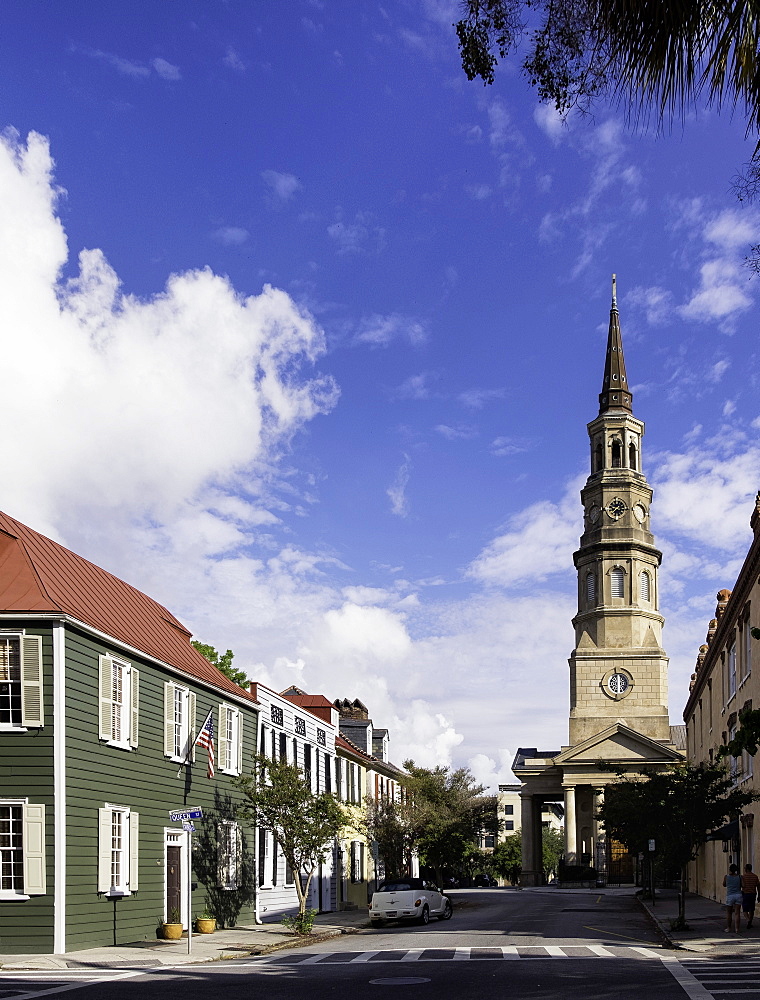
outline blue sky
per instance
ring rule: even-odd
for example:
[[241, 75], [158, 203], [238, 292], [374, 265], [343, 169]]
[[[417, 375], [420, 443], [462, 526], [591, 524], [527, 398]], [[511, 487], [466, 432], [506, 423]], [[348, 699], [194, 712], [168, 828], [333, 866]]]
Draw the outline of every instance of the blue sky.
[[741, 263], [750, 243], [760, 240], [760, 211], [735, 200], [731, 179], [751, 152], [741, 121], [702, 110], [665, 134], [635, 131], [614, 108], [563, 124], [535, 99], [515, 62], [502, 65], [494, 88], [467, 82], [459, 66], [450, 0], [234, 2], [9, 2], [3, 3], [0, 44], [0, 323], [7, 386], [0, 402], [7, 471], [2, 508], [161, 599], [204, 641], [230, 648], [253, 679], [366, 701], [376, 724], [390, 727], [393, 758], [470, 765], [483, 781], [511, 780], [508, 765], [517, 746], [558, 747], [567, 741], [567, 670], [575, 589], [572, 553], [583, 525], [578, 491], [588, 471], [585, 423], [595, 417], [603, 367], [612, 271], [616, 273], [634, 413], [647, 423], [643, 466], [656, 491], [651, 524], [664, 554], [661, 585], [665, 648], [671, 655], [671, 721], [678, 722], [718, 588], [731, 585], [746, 550], [760, 459], [756, 311], [758, 285]]

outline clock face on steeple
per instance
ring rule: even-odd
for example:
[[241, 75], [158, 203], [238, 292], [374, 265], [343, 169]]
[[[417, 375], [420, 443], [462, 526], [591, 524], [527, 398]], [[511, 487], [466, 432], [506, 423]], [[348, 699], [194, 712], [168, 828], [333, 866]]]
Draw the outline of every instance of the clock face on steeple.
[[607, 504], [607, 512], [612, 519], [616, 520], [620, 518], [627, 508], [625, 503], [621, 498], [616, 497]]

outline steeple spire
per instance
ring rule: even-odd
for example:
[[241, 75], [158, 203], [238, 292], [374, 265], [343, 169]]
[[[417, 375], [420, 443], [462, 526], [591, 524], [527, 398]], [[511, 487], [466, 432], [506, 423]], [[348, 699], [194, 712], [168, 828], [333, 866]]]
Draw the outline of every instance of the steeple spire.
[[603, 389], [599, 396], [600, 414], [613, 410], [632, 412], [632, 398], [627, 381], [616, 293], [616, 275], [612, 274], [612, 298], [604, 376]]

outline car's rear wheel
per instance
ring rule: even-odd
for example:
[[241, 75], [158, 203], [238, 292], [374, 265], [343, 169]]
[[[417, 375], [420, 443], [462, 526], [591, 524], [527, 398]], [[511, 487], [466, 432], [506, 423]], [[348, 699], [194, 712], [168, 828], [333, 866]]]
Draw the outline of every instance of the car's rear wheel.
[[419, 923], [424, 926], [428, 924], [430, 919], [429, 910], [428, 906], [424, 904], [422, 912], [419, 918]]
[[445, 902], [444, 909], [442, 913], [439, 918], [439, 920], [447, 920], [451, 918], [453, 913], [452, 903], [447, 899]]

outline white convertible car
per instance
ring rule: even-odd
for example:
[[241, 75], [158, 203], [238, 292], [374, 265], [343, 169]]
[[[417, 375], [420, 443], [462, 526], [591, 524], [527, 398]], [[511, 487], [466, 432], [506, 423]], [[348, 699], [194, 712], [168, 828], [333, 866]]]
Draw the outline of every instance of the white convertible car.
[[382, 882], [373, 894], [369, 909], [369, 915], [372, 926], [381, 926], [386, 920], [414, 920], [424, 925], [434, 916], [441, 920], [447, 920], [451, 918], [453, 910], [451, 900], [430, 881], [419, 878], [402, 878]]

